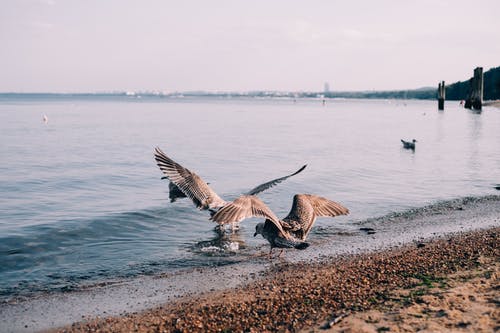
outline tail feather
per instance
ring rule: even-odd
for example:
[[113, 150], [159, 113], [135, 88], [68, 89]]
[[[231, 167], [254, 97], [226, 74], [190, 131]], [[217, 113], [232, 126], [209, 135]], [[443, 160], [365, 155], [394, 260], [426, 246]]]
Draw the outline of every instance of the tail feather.
[[309, 243], [290, 239], [286, 239], [281, 237], [278, 237], [274, 239], [274, 240], [276, 247], [281, 248], [293, 248], [301, 250], [306, 249], [309, 245]]
[[296, 249], [302, 250], [308, 248], [310, 244], [306, 242], [301, 242], [297, 244], [293, 247]]

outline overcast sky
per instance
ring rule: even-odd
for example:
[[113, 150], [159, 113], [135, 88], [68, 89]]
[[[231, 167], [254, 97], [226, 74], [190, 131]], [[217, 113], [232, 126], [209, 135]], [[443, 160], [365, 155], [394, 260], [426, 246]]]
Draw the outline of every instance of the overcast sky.
[[459, 1], [373, 1], [213, 0], [144, 1], [116, 0], [0, 0], [0, 92], [88, 92], [130, 90], [190, 91], [194, 90], [223, 91], [273, 90], [286, 91], [321, 91], [327, 81], [331, 90], [365, 90], [406, 89], [437, 85], [440, 80], [451, 82], [468, 79], [477, 65], [485, 69], [500, 66], [500, 0]]

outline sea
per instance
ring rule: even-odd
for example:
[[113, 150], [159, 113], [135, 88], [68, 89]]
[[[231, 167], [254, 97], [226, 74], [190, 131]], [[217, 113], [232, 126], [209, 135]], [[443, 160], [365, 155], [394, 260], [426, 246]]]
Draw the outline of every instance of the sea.
[[[257, 251], [268, 251], [268, 243], [261, 237], [253, 237], [257, 218], [244, 220], [237, 231], [218, 232], [206, 211], [198, 211], [189, 199], [169, 200], [168, 184], [153, 157], [154, 147], [160, 147], [167, 155], [205, 180], [223, 199], [232, 200], [261, 183], [289, 174], [307, 164], [304, 171], [260, 194], [260, 198], [280, 217], [286, 216], [296, 193], [317, 194], [345, 205], [351, 211], [348, 216], [318, 219], [309, 237], [312, 243], [334, 239], [341, 242], [366, 219], [420, 207], [449, 199], [499, 194], [495, 187], [500, 181], [500, 109], [485, 106], [481, 112], [463, 109], [458, 101], [446, 101], [444, 111], [437, 111], [437, 101], [407, 100], [371, 100], [307, 98], [254, 98], [250, 97], [105, 95], [27, 94], [0, 94], [0, 303], [17, 298], [31, 298], [41, 294], [72, 291], [111, 280], [166, 273], [188, 268], [234, 265], [251, 260]], [[401, 140], [417, 139], [415, 151], [404, 149]]]

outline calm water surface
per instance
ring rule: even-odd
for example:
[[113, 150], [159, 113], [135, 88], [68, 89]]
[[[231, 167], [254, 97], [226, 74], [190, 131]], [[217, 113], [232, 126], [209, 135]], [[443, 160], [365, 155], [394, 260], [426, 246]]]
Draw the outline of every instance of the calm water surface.
[[[81, 285], [110, 279], [162, 272], [177, 268], [234, 263], [244, 260], [267, 243], [261, 238], [252, 237], [257, 218], [243, 222], [238, 233], [220, 238], [206, 212], [200, 212], [186, 199], [173, 203], [168, 201], [168, 187], [153, 159], [153, 148], [158, 145], [171, 157], [203, 178], [225, 199], [231, 199], [261, 183], [292, 172], [304, 164], [309, 164], [304, 172], [262, 194], [261, 198], [280, 216], [287, 215], [294, 193], [315, 193], [343, 203], [351, 210], [351, 215], [333, 219], [319, 219], [310, 237], [311, 241], [329, 237], [342, 237], [342, 232], [357, 229], [363, 219], [451, 198], [494, 194], [493, 184], [500, 183], [500, 110], [486, 107], [481, 114], [459, 108], [458, 102], [447, 102], [445, 112], [438, 112], [435, 101], [330, 100], [324, 105], [318, 100], [262, 99], [186, 99], [128, 98], [104, 99], [82, 98], [40, 99], [0, 97], [0, 299], [42, 291], [70, 290]], [[402, 149], [400, 138], [418, 140], [415, 152]], [[41, 121], [44, 114], [48, 116], [48, 124]]]

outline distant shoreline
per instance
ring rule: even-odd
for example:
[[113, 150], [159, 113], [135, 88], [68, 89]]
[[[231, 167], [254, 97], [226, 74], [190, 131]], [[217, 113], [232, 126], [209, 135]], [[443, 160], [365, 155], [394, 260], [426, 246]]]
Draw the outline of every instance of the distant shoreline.
[[111, 92], [30, 92], [26, 93], [10, 92], [0, 92], [0, 101], [3, 99], [43, 99], [98, 98], [126, 98], [131, 100], [143, 98], [160, 99], [166, 99], [171, 98], [175, 99], [186, 98], [253, 98], [300, 99], [395, 99], [408, 100], [412, 99], [421, 100], [436, 100], [435, 95], [429, 95], [430, 90], [416, 90], [418, 94], [412, 94], [408, 95], [407, 91], [371, 91], [349, 92], [332, 92], [327, 94], [319, 92], [296, 92], [274, 91], [234, 92], [188, 92], [135, 91], [127, 92], [123, 91]]
[[483, 106], [489, 106], [493, 107], [500, 108], [500, 100], [496, 100], [492, 101], [485, 101], [483, 104]]
[[[67, 101], [85, 99], [85, 100], [118, 101], [180, 101], [184, 99], [195, 99], [202, 98], [218, 100], [245, 99], [254, 99], [258, 100], [263, 99], [290, 100], [295, 101], [299, 99], [308, 100], [408, 100], [434, 101], [438, 102], [434, 95], [428, 95], [426, 90], [417, 90], [418, 94], [414, 95], [409, 95], [402, 91], [387, 92], [383, 91], [361, 92], [344, 92], [332, 93], [326, 96], [322, 93], [310, 92], [302, 92], [298, 93], [290, 92], [266, 92], [268, 91], [243, 93], [239, 92], [222, 92], [218, 93], [202, 92], [176, 92], [172, 93], [154, 92], [106, 92], [84, 93], [0, 93], [0, 102], [19, 101]], [[500, 107], [500, 100], [487, 100], [483, 102], [483, 106], [487, 106]], [[447, 99], [446, 102], [460, 102], [460, 100], [451, 99]], [[420, 92], [425, 92], [425, 94], [420, 94]]]

